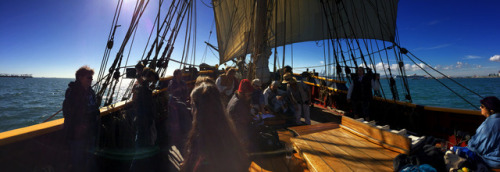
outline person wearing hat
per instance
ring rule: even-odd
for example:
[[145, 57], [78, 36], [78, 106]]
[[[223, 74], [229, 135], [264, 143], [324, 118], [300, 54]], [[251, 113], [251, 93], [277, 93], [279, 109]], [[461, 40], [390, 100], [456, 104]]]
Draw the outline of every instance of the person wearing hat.
[[281, 84], [280, 84], [278, 89], [282, 90], [286, 90], [287, 85], [288, 81], [290, 81], [293, 77], [294, 76], [290, 73], [285, 73], [282, 78], [282, 80]]
[[[452, 152], [461, 157], [464, 158], [473, 165], [475, 165], [471, 168], [477, 171], [490, 171], [486, 168], [500, 168], [500, 100], [496, 97], [490, 96], [485, 98], [480, 101], [481, 105], [480, 107], [482, 115], [486, 117], [485, 121], [478, 127], [474, 136], [472, 136], [468, 143], [467, 147], [462, 147], [454, 146], [451, 150]], [[482, 167], [485, 163], [488, 167]]]
[[300, 124], [301, 122], [301, 117], [303, 116], [307, 125], [311, 125], [310, 112], [310, 107], [309, 107], [311, 103], [310, 98], [311, 100], [311, 92], [308, 86], [306, 85], [302, 82], [297, 82], [296, 78], [292, 77], [290, 78], [292, 79], [285, 78], [288, 79], [283, 81], [288, 84], [287, 85], [287, 93], [291, 98], [295, 108], [295, 120], [296, 124]]
[[249, 139], [250, 125], [252, 121], [251, 108], [250, 103], [251, 105], [251, 101], [253, 90], [251, 83], [248, 79], [242, 79], [239, 85], [239, 88], [232, 97], [227, 105], [226, 111], [233, 121], [236, 129], [239, 134], [242, 138], [242, 143], [249, 143]]
[[490, 168], [500, 168], [500, 101], [497, 97], [491, 96], [485, 98], [480, 101], [481, 105], [480, 107], [482, 115], [486, 117], [485, 121], [480, 125], [476, 131], [476, 133], [468, 142], [468, 149], [478, 154]]
[[254, 79], [252, 82], [252, 86], [254, 90], [252, 94], [252, 98], [251, 102], [252, 110], [251, 110], [253, 115], [256, 115], [260, 113], [264, 113], [264, 98], [263, 91], [261, 88], [261, 84], [262, 86], [260, 79]]

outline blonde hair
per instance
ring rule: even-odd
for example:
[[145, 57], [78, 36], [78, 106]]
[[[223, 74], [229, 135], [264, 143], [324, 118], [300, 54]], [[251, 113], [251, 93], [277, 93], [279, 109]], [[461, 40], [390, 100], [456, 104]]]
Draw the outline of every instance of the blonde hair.
[[205, 83], [215, 84], [214, 80], [208, 76], [198, 76], [195, 82], [195, 87], [199, 86], [202, 83], [207, 82]]

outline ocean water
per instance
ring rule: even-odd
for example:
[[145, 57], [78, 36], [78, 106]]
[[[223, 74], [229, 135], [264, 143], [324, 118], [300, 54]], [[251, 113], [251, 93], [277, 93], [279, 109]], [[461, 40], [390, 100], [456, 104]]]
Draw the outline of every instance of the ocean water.
[[[31, 125], [40, 123], [62, 108], [62, 104], [67, 84], [75, 79], [43, 78], [29, 78], [25, 79], [19, 78], [0, 78], [0, 132], [6, 131]], [[410, 80], [409, 81], [413, 103], [422, 105], [466, 109], [474, 109], [479, 107], [479, 103], [480, 97], [475, 95], [446, 79], [439, 80], [458, 93], [473, 104], [473, 107], [435, 80], [431, 79]], [[500, 96], [500, 78], [464, 78], [455, 80], [468, 88], [482, 96]], [[381, 80], [382, 87], [387, 98], [393, 97], [390, 92], [387, 80]], [[403, 99], [403, 87], [401, 83], [396, 83], [401, 97]], [[63, 118], [61, 112], [52, 119]], [[127, 84], [124, 82], [121, 88], [125, 88]]]
[[[0, 127], [0, 131], [5, 131], [40, 123], [53, 114], [62, 108], [62, 103], [67, 85], [72, 79], [39, 78], [0, 78], [0, 118], [1, 122]], [[55, 118], [62, 118], [62, 114], [58, 114]]]
[[[441, 79], [437, 80], [433, 79], [409, 79], [408, 82], [413, 103], [421, 105], [430, 106], [454, 108], [475, 110], [479, 110], [481, 97], [492, 96], [500, 97], [500, 78], [454, 78], [455, 81], [469, 89], [468, 90], [448, 79]], [[381, 79], [381, 85], [387, 98], [393, 99], [389, 86], [389, 82], [385, 79]], [[401, 82], [397, 82], [397, 86], [400, 99], [404, 99], [404, 87]], [[458, 96], [454, 92], [458, 93], [462, 98]], [[440, 81], [448, 87], [443, 86]], [[475, 93], [479, 94], [480, 96], [476, 95]]]
[[[0, 132], [2, 132], [28, 126], [40, 123], [54, 114], [61, 109], [67, 87], [69, 82], [74, 81], [74, 79], [54, 78], [10, 78], [0, 77]], [[59, 113], [50, 120], [58, 119], [63, 117], [62, 112]], [[121, 92], [128, 86], [128, 82], [123, 82], [120, 91]]]

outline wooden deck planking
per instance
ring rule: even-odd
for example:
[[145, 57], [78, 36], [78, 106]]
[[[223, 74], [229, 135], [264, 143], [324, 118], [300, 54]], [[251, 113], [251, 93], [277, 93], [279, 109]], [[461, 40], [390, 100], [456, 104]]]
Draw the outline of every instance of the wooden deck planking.
[[[355, 146], [361, 151], [372, 151], [372, 153], [378, 153], [383, 156], [377, 157], [380, 158], [392, 158], [398, 155], [400, 153], [384, 149], [382, 149], [379, 145], [369, 142], [362, 138], [361, 137], [352, 135], [352, 134], [345, 131], [341, 132], [336, 132], [335, 130], [332, 130], [327, 132], [335, 136], [339, 134], [339, 137], [350, 138], [348, 139], [344, 139], [340, 140], [346, 143]], [[367, 143], [372, 143], [370, 144], [365, 144]]]
[[393, 166], [392, 161], [399, 153], [385, 148], [369, 141], [341, 128], [337, 128], [297, 137], [292, 139], [295, 148], [305, 159], [311, 171], [389, 171], [393, 171]]
[[359, 135], [364, 138], [372, 142], [388, 149], [402, 153], [409, 153], [411, 145], [411, 140], [406, 137], [402, 135], [397, 134], [384, 130], [377, 128], [353, 119], [348, 117], [343, 117], [341, 126], [354, 134]]
[[[308, 142], [315, 147], [312, 149], [316, 149], [328, 152], [328, 156], [332, 156], [339, 160], [347, 166], [348, 166], [354, 171], [372, 171], [369, 165], [370, 164], [361, 163], [357, 161], [363, 158], [365, 158], [364, 157], [358, 154], [350, 154], [353, 152], [349, 152], [348, 148], [342, 148], [333, 144], [332, 144], [324, 137], [328, 137], [320, 133], [316, 133], [314, 134], [306, 135], [305, 137], [315, 141]], [[334, 168], [339, 165], [333, 163], [329, 166], [333, 168]], [[329, 163], [330, 164], [328, 160], [327, 163]]]
[[292, 139], [294, 146], [295, 150], [302, 155], [302, 156], [307, 163], [309, 170], [318, 172], [325, 171], [353, 171], [350, 167], [340, 160], [330, 154], [328, 150], [322, 149], [314, 149], [317, 148], [323, 148], [317, 145], [320, 143], [316, 143], [312, 141], [308, 141], [309, 139], [300, 137], [302, 138], [296, 138]]
[[252, 162], [249, 168], [249, 172], [268, 172], [268, 171], [259, 166], [257, 163], [253, 162]]
[[270, 171], [277, 172], [309, 172], [309, 171], [305, 162], [296, 152], [290, 159], [285, 158], [285, 155], [283, 154], [267, 156], [256, 157], [249, 168], [249, 172], [272, 172]]
[[301, 157], [299, 153], [294, 153], [291, 160], [291, 165], [288, 166], [290, 172], [308, 172], [311, 171], [307, 168], [307, 164], [303, 158]]
[[336, 128], [339, 128], [339, 124], [331, 122], [327, 122], [329, 123], [324, 123], [313, 125], [309, 125], [290, 127], [289, 129], [293, 131], [299, 135], [304, 135], [317, 132], [328, 130]]
[[[353, 139], [340, 139], [330, 133], [332, 132], [336, 132], [340, 134], [345, 134], [343, 130], [338, 129], [334, 131], [325, 131], [324, 135], [328, 135], [324, 137], [317, 137], [320, 135], [315, 135], [316, 138], [330, 144], [323, 144], [325, 148], [330, 149], [330, 147], [336, 147], [341, 150], [347, 153], [350, 161], [356, 162], [360, 164], [364, 164], [371, 168], [375, 169], [375, 171], [393, 171], [392, 166], [392, 160], [390, 157], [386, 156], [384, 150], [379, 147], [372, 147], [368, 149], [366, 145], [371, 145], [369, 144], [375, 145], [366, 141], [356, 139], [357, 136], [351, 137]], [[389, 159], [390, 161], [389, 163], [385, 160]], [[374, 158], [378, 156], [380, 158]], [[358, 143], [360, 144], [353, 144]]]
[[[380, 149], [380, 147], [374, 144], [364, 144], [358, 140], [362, 138], [358, 138], [356, 139], [339, 139], [338, 142], [354, 146], [356, 151], [362, 152], [373, 159], [382, 164], [389, 167], [392, 167], [393, 163], [393, 159], [398, 155], [398, 153], [391, 151], [386, 150], [384, 149]], [[338, 134], [344, 136], [348, 134], [344, 132], [338, 132]], [[328, 131], [330, 134], [335, 131]]]

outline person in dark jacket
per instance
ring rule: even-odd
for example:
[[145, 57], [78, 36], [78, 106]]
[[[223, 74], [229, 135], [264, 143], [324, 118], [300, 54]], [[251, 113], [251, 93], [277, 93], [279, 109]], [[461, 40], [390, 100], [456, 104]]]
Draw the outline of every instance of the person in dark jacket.
[[347, 101], [351, 103], [355, 118], [361, 117], [368, 121], [370, 118], [369, 109], [372, 98], [372, 72], [368, 67], [367, 74], [364, 73], [364, 69], [358, 66], [357, 71], [357, 75], [353, 75], [352, 79], [352, 83], [348, 91], [347, 97]]
[[64, 128], [65, 135], [70, 147], [71, 159], [69, 166], [69, 171], [88, 171], [94, 164], [93, 152], [95, 147], [95, 143], [98, 132], [99, 122], [100, 117], [99, 106], [96, 100], [96, 95], [91, 87], [94, 71], [86, 65], [77, 70], [75, 75], [76, 79], [75, 81], [68, 84], [68, 89], [66, 90], [65, 97], [63, 104]]
[[136, 109], [136, 122], [135, 120], [137, 132], [136, 142], [138, 147], [144, 147], [153, 146], [156, 140], [154, 135], [156, 131], [154, 120], [155, 118], [155, 113], [153, 105], [153, 100], [152, 91], [149, 84], [158, 80], [158, 74], [150, 68], [144, 68], [144, 70], [142, 73], [142, 81], [137, 88], [137, 95], [133, 101]]
[[174, 75], [172, 79], [173, 80], [170, 80], [167, 91], [171, 94], [172, 98], [173, 97], [177, 98], [179, 101], [184, 102], [187, 100], [188, 94], [187, 85], [182, 79], [182, 70], [178, 69], [176, 69], [173, 74]]

